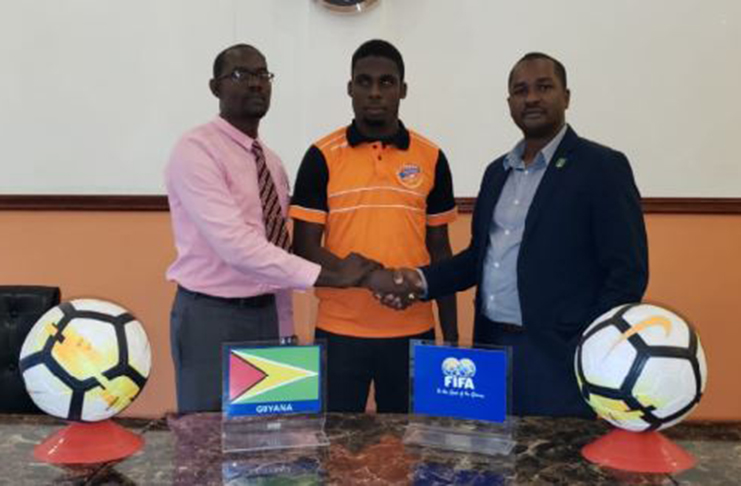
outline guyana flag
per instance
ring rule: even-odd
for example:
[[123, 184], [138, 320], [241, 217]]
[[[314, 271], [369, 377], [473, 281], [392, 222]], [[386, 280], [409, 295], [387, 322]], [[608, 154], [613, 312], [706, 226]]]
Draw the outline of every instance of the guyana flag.
[[292, 346], [254, 347], [226, 346], [226, 352], [223, 399], [226, 413], [230, 416], [320, 412], [322, 410], [321, 395], [321, 346]]

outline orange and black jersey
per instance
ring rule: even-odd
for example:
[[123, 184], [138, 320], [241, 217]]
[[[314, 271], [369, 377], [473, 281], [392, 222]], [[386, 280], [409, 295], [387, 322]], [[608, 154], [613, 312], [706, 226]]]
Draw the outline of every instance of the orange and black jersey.
[[[426, 213], [430, 218], [429, 224], [435, 225], [435, 216], [447, 213], [455, 208], [451, 174], [447, 159], [444, 152], [418, 134], [408, 131], [400, 121], [400, 129], [395, 136], [382, 140], [371, 140], [361, 134], [354, 123], [350, 126], [336, 131], [310, 147], [302, 160], [292, 201], [292, 205], [320, 213], [309, 216], [308, 220], [324, 224], [330, 212], [328, 201], [330, 170], [325, 152], [329, 149], [329, 159], [335, 159], [333, 152], [348, 146], [354, 148], [367, 144], [366, 150], [356, 151], [351, 159], [362, 159], [349, 162], [357, 165], [369, 160], [362, 155], [369, 155], [373, 162], [383, 162], [384, 154], [387, 160], [385, 169], [395, 169], [397, 180], [389, 179], [375, 182], [382, 182], [390, 188], [394, 186], [413, 189], [420, 186], [422, 178], [427, 178], [433, 185], [426, 197]], [[419, 164], [415, 164], [410, 154], [404, 152], [409, 150], [412, 142], [412, 137], [417, 138], [420, 143], [425, 144], [436, 153], [433, 168], [434, 174], [421, 174]], [[381, 153], [390, 147], [396, 149], [403, 160], [402, 164], [394, 163], [392, 153]], [[354, 178], [361, 176], [361, 172], [367, 172], [357, 167], [352, 167], [350, 175]], [[431, 154], [424, 153], [422, 157], [428, 160]], [[339, 186], [351, 181], [338, 181]], [[353, 181], [359, 186], [362, 181]]]
[[[426, 226], [445, 225], [457, 218], [449, 165], [443, 152], [434, 144], [415, 132], [406, 129], [402, 124], [394, 136], [384, 140], [368, 139], [361, 134], [354, 123], [332, 133], [315, 143], [306, 153], [297, 176], [290, 212], [292, 218], [325, 225], [324, 247], [341, 258], [354, 251], [390, 267], [415, 267], [428, 264], [430, 260], [426, 245]], [[330, 332], [361, 337], [389, 337], [416, 334], [430, 329], [434, 324], [430, 303], [419, 303], [402, 312], [384, 308], [364, 289], [335, 290], [321, 289], [316, 292], [321, 301], [317, 326]]]

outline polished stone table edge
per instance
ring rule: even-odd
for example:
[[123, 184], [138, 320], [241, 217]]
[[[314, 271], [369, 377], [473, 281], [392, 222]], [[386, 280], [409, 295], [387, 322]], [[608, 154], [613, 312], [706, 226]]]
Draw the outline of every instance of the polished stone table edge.
[[[578, 484], [610, 484], [608, 472], [596, 472], [599, 467], [585, 461], [574, 461], [580, 447], [612, 429], [605, 421], [593, 419], [535, 417], [519, 418], [515, 437], [519, 445], [509, 460], [517, 464], [517, 471], [492, 469], [503, 477], [524, 479], [523, 469], [541, 479], [573, 478]], [[413, 468], [421, 467], [424, 475], [439, 466], [444, 468], [465, 463], [475, 473], [486, 474], [481, 458], [465, 457], [465, 453], [401, 446], [400, 436], [412, 416], [404, 414], [378, 414], [372, 413], [346, 414], [328, 413], [326, 430], [335, 447], [332, 458], [339, 452], [343, 460], [355, 461], [370, 448], [377, 457], [379, 448], [386, 447], [406, 457], [406, 464]], [[201, 432], [208, 429], [212, 448], [218, 441], [221, 412], [197, 414], [167, 414], [161, 417], [130, 417], [114, 418], [113, 421], [143, 436], [146, 443], [148, 434], [153, 433], [149, 442], [154, 449], [143, 451], [123, 460], [95, 465], [79, 473], [85, 484], [119, 484], [107, 480], [129, 476], [136, 478], [147, 477], [151, 468], [158, 468], [163, 456], [157, 456], [163, 440], [176, 440], [177, 430], [172, 427], [177, 421], [184, 419], [181, 425], [199, 424]], [[715, 480], [716, 476], [727, 478], [737, 468], [734, 450], [741, 450], [741, 422], [698, 420], [685, 422], [661, 432], [673, 441], [683, 442], [698, 454], [698, 466], [684, 473], [661, 475], [668, 484], [684, 483], [701, 485], [704, 478], [712, 478], [711, 484], [726, 484]], [[44, 415], [0, 415], [0, 425], [42, 426], [51, 429], [65, 426], [68, 422]], [[618, 481], [633, 484], [654, 484], [644, 475], [631, 476], [626, 472]], [[199, 459], [223, 457], [219, 446]], [[541, 442], [561, 451], [559, 456], [550, 456], [548, 451], [541, 448]], [[256, 461], [265, 456], [268, 462], [273, 462], [282, 455], [268, 453], [252, 458]], [[591, 479], [600, 480], [593, 483], [578, 482]], [[387, 434], [393, 435], [393, 443], [389, 443]], [[304, 452], [304, 456], [310, 456], [316, 452]], [[558, 423], [558, 427], [549, 425], [551, 421]], [[194, 471], [200, 466], [194, 462]], [[348, 438], [356, 434], [359, 438]]]

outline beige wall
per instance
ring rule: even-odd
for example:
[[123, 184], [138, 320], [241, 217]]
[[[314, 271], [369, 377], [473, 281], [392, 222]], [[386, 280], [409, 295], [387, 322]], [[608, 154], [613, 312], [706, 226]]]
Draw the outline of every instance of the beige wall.
[[[143, 394], [125, 413], [134, 416], [155, 416], [174, 409], [173, 371], [169, 353], [168, 314], [174, 287], [163, 279], [165, 269], [174, 256], [169, 224], [169, 212], [88, 212], [0, 211], [0, 256], [0, 283], [55, 285], [61, 287], [64, 299], [79, 297], [98, 297], [118, 302], [134, 313], [145, 326], [153, 347], [153, 371]], [[741, 244], [741, 216], [675, 215], [648, 215], [651, 273], [647, 300], [668, 306], [679, 311], [699, 329], [708, 359], [709, 381], [706, 395], [693, 417], [720, 420], [741, 419], [741, 394], [736, 373], [741, 369], [741, 326], [738, 321], [741, 314], [741, 259], [738, 255]], [[310, 336], [314, 309], [311, 296], [297, 293], [295, 300], [298, 333], [305, 342]], [[470, 341], [472, 316], [472, 290], [458, 295], [461, 331], [464, 341]], [[451, 232], [454, 250], [459, 250], [467, 244], [470, 216], [465, 216], [453, 225]]]
[[[2, 148], [5, 165], [0, 182], [0, 194], [155, 194], [164, 192], [162, 172], [176, 138], [216, 114], [217, 102], [206, 87], [215, 54], [228, 45], [245, 41], [261, 49], [276, 76], [270, 112], [260, 125], [261, 136], [282, 158], [293, 177], [309, 144], [349, 121], [352, 103], [345, 94], [353, 51], [363, 42], [376, 37], [393, 42], [404, 55], [409, 91], [402, 105], [403, 120], [446, 150], [458, 195], [475, 195], [487, 161], [508, 150], [521, 135], [505, 107], [509, 68], [527, 51], [545, 51], [565, 64], [572, 94], [568, 119], [580, 134], [627, 152], [644, 197], [738, 197], [741, 166], [737, 161], [736, 131], [741, 124], [741, 97], [736, 95], [741, 63], [732, 61], [741, 44], [741, 1], [729, 0], [602, 1], [596, 9], [594, 1], [385, 0], [361, 15], [335, 15], [311, 0], [137, 0], [117, 1], [3, 0], [0, 24], [5, 39], [12, 39], [13, 47], [1, 50], [4, 69], [0, 77]], [[90, 60], [115, 59], [115, 75]], [[527, 29], [513, 19], [527, 19]]]

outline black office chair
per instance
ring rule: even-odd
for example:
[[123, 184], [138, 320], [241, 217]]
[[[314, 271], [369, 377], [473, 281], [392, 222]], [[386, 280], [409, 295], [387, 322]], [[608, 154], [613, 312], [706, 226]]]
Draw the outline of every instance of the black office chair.
[[60, 289], [56, 287], [32, 286], [0, 286], [0, 413], [41, 413], [29, 397], [18, 367], [20, 351], [26, 336], [39, 318], [51, 308], [59, 304], [60, 300]]

